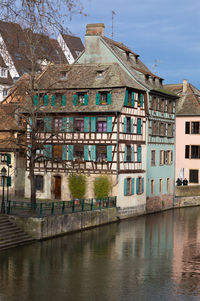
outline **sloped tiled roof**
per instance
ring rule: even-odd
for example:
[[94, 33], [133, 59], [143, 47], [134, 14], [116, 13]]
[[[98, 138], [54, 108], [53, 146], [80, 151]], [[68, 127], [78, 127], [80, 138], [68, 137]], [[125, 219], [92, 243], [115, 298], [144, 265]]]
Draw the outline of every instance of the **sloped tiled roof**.
[[194, 86], [192, 84], [188, 83], [187, 86], [187, 90], [184, 94], [183, 91], [183, 84], [171, 84], [165, 85], [166, 88], [176, 93], [180, 97], [178, 101], [177, 100], [176, 115], [180, 116], [184, 116], [189, 115], [187, 116], [196, 115], [200, 115], [200, 90], [199, 90]]
[[61, 34], [67, 46], [72, 54], [75, 60], [78, 56], [77, 52], [81, 52], [85, 49], [84, 48], [83, 44], [80, 38], [75, 36], [65, 34]]

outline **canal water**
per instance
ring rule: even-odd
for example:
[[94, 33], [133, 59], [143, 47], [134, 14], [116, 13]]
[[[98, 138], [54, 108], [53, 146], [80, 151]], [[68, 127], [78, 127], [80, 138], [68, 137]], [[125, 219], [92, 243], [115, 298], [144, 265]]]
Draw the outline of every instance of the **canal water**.
[[120, 223], [109, 225], [98, 228], [37, 243], [0, 252], [0, 301], [120, 301], [177, 301], [200, 300], [200, 208], [194, 207], [165, 212], [127, 220]]

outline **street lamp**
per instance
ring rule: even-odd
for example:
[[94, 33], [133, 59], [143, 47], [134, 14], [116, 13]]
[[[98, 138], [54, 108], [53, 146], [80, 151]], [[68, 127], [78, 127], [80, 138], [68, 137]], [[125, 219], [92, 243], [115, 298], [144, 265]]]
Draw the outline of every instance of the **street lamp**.
[[5, 213], [5, 201], [4, 194], [5, 180], [7, 172], [6, 168], [4, 166], [1, 170], [1, 175], [3, 182], [3, 187], [2, 202], [1, 209], [1, 213]]

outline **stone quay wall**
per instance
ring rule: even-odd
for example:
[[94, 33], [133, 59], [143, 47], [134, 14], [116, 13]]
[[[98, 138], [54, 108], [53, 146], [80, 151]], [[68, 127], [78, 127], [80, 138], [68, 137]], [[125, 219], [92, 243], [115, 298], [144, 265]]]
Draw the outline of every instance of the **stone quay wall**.
[[111, 208], [107, 209], [97, 210], [92, 211], [78, 212], [62, 215], [49, 216], [41, 218], [25, 217], [16, 216], [10, 215], [9, 217], [10, 221], [14, 223], [35, 239], [40, 240], [61, 235], [94, 227], [118, 221], [118, 214], [116, 208]]

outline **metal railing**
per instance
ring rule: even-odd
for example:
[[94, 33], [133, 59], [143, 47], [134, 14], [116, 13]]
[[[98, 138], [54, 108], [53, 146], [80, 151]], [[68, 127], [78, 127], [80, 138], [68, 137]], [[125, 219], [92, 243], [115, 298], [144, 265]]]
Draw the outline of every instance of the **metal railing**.
[[8, 201], [6, 209], [8, 215], [10, 214], [14, 215], [38, 217], [51, 216], [64, 214], [69, 213], [81, 212], [97, 210], [112, 208], [116, 206], [117, 197], [108, 197], [104, 199], [78, 199], [70, 201], [46, 202], [38, 202], [33, 206], [30, 202]]

